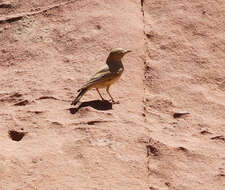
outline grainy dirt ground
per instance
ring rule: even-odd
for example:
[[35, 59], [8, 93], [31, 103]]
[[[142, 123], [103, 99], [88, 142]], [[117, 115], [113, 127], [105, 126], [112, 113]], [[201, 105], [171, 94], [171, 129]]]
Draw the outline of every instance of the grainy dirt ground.
[[[1, 148], [0, 157], [0, 190], [69, 190], [73, 189], [108, 190], [142, 189], [159, 190], [223, 190], [225, 183], [225, 22], [225, 5], [223, 0], [212, 1], [160, 0], [131, 1], [121, 0], [108, 1], [92, 0], [48, 0], [42, 1], [13, 0], [9, 1], [0, 1], [0, 141]], [[132, 49], [132, 53], [123, 58], [125, 71], [118, 83], [111, 87], [111, 94], [121, 103], [113, 105], [100, 101], [96, 91], [90, 91], [81, 99], [83, 103], [79, 109], [69, 106], [76, 94], [76, 90], [100, 67], [104, 64], [110, 50], [116, 47]], [[102, 90], [104, 97], [109, 98], [106, 93]]]

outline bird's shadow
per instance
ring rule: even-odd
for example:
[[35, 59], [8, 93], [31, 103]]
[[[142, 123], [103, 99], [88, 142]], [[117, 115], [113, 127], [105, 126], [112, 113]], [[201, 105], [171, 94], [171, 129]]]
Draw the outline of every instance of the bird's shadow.
[[70, 108], [69, 110], [71, 114], [76, 114], [81, 108], [85, 107], [89, 107], [89, 106], [97, 110], [108, 110], [112, 109], [112, 103], [107, 100], [95, 100], [91, 101], [83, 102], [76, 108]]

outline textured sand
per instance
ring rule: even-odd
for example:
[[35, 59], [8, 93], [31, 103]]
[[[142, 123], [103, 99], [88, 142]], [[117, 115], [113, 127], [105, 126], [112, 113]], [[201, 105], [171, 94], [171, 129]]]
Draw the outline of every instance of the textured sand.
[[[0, 147], [0, 190], [84, 190], [145, 190], [223, 190], [225, 186], [225, 25], [225, 5], [223, 0], [212, 1], [162, 0], [128, 1], [124, 0], [104, 1], [97, 0], [63, 1], [44, 0], [20, 1], [0, 1]], [[111, 105], [100, 101], [96, 91], [90, 91], [81, 99], [83, 103], [79, 110], [69, 105], [76, 95], [76, 90], [100, 67], [104, 64], [109, 51], [116, 46], [134, 50], [123, 59], [125, 71], [118, 83], [111, 87], [111, 93], [115, 100], [119, 100], [120, 104]], [[109, 98], [106, 92], [102, 91], [104, 98]]]

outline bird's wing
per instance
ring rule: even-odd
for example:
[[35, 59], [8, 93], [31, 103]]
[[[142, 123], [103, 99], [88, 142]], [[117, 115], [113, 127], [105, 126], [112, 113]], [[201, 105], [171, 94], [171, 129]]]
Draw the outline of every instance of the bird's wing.
[[85, 88], [90, 87], [90, 86], [99, 82], [103, 82], [113, 79], [114, 76], [115, 78], [116, 73], [114, 73], [110, 72], [108, 65], [106, 65], [93, 75], [89, 81], [85, 84], [84, 84], [82, 88]]

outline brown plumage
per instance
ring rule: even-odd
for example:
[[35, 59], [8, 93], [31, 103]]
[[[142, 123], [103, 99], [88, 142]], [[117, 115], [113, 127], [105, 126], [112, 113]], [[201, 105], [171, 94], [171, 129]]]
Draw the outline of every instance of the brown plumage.
[[91, 79], [84, 84], [78, 91], [79, 93], [71, 105], [76, 105], [84, 94], [90, 89], [95, 88], [103, 101], [104, 99], [98, 89], [101, 88], [106, 88], [106, 90], [110, 97], [112, 101], [113, 102], [114, 102], [113, 98], [109, 92], [109, 89], [110, 85], [111, 85], [119, 79], [124, 70], [124, 68], [121, 60], [124, 55], [129, 52], [132, 52], [129, 50], [125, 50], [121, 48], [116, 48], [111, 51], [106, 61], [106, 65], [103, 67], [91, 77]]

